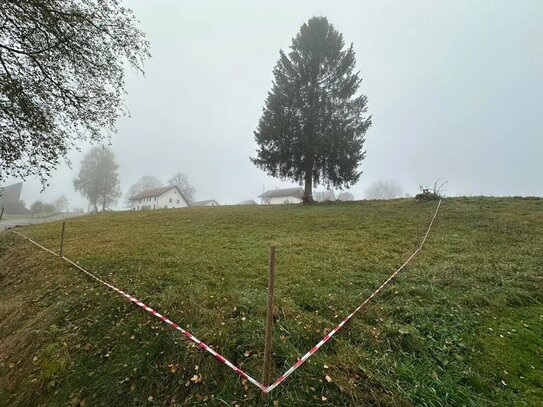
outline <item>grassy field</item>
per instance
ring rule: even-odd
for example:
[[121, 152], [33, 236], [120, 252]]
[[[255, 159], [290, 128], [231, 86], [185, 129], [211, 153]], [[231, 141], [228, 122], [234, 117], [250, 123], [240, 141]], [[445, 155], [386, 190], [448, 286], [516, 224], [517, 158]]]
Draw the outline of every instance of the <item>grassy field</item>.
[[[272, 377], [287, 369], [376, 288], [412, 253], [432, 217], [436, 202], [416, 203], [412, 199], [304, 206], [195, 208], [146, 212], [110, 213], [66, 221], [65, 256], [139, 298], [196, 335], [258, 379], [262, 374], [268, 252], [271, 244], [277, 245], [276, 301]], [[269, 405], [290, 406], [316, 405], [391, 406], [537, 406], [543, 398], [543, 199], [458, 198], [444, 200], [429, 239], [417, 258], [333, 339], [270, 395]], [[240, 406], [265, 404], [258, 390], [155, 318], [79, 272], [12, 233], [0, 234], [0, 406], [52, 405], [217, 405]], [[60, 223], [19, 228], [21, 232], [56, 251], [59, 243]]]

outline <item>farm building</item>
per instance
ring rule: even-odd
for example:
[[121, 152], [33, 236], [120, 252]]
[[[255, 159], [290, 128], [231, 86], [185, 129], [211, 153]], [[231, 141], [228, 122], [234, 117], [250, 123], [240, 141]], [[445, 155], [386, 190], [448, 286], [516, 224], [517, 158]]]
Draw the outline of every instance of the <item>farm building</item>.
[[137, 194], [130, 199], [130, 210], [149, 210], [156, 209], [177, 208], [188, 207], [189, 203], [181, 191], [177, 186], [168, 186], [164, 187], [147, 190]]
[[295, 188], [279, 189], [269, 190], [260, 195], [262, 205], [263, 204], [286, 204], [301, 203], [304, 193], [303, 189], [299, 187]]
[[209, 206], [219, 206], [219, 203], [215, 200], [211, 199], [213, 200], [208, 200], [191, 202], [190, 206], [196, 207]]
[[327, 191], [323, 191], [315, 192], [313, 195], [314, 200], [318, 202], [323, 202], [336, 201], [336, 197], [334, 191], [332, 190], [325, 190]]
[[22, 181], [8, 186], [2, 187], [0, 185], [0, 211], [2, 207], [6, 214], [12, 214], [10, 215], [19, 214], [23, 215], [28, 214], [31, 212], [25, 208], [24, 204], [21, 200], [21, 194], [23, 185]]

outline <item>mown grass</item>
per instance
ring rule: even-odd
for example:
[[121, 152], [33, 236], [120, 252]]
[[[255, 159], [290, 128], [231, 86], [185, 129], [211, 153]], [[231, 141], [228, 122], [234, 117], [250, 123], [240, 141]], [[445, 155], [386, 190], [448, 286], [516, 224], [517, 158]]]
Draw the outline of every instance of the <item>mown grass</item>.
[[[258, 379], [262, 373], [268, 251], [271, 244], [277, 245], [276, 302], [272, 377], [280, 375], [379, 285], [414, 250], [432, 216], [436, 204], [400, 200], [309, 206], [196, 208], [132, 213], [112, 213], [67, 220], [65, 255], [96, 274], [126, 290], [179, 323]], [[410, 265], [332, 340], [270, 395], [269, 405], [328, 405], [435, 406], [540, 405], [543, 395], [543, 200], [472, 198], [445, 200], [425, 248]], [[10, 233], [0, 234], [0, 405], [265, 405], [259, 392], [209, 355], [196, 348], [169, 327], [52, 256]], [[52, 249], [59, 246], [60, 223], [22, 227], [21, 232]]]

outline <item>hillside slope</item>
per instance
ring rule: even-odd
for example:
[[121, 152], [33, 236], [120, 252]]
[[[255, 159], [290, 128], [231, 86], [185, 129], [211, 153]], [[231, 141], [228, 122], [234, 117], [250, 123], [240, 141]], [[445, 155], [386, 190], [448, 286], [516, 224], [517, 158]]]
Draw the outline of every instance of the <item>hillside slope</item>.
[[[433, 214], [435, 202], [420, 204], [407, 199], [308, 206], [194, 208], [145, 212], [100, 214], [66, 221], [65, 256], [147, 303], [209, 344], [260, 380], [262, 371], [268, 251], [271, 244], [277, 245], [276, 299], [272, 378], [282, 373], [386, 279], [414, 250]], [[430, 237], [417, 258], [332, 340], [270, 395], [270, 405], [371, 405], [394, 406], [425, 405], [536, 405], [543, 397], [543, 199], [468, 198], [444, 200]], [[182, 335], [77, 270], [10, 232], [0, 234], [0, 405], [259, 405], [263, 402], [258, 390], [189, 342]], [[58, 250], [61, 223], [25, 227], [16, 229], [52, 250]]]

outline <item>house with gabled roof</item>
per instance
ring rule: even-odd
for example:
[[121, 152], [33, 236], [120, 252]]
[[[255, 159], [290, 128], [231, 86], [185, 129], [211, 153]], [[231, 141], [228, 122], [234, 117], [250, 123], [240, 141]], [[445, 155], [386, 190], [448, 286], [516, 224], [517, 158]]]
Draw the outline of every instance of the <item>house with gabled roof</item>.
[[293, 188], [279, 189], [269, 190], [260, 195], [262, 205], [263, 204], [288, 204], [301, 203], [304, 195], [304, 191], [301, 187], [297, 187]]
[[156, 188], [140, 192], [129, 199], [130, 203], [130, 210], [151, 210], [156, 209], [179, 208], [190, 206], [189, 201], [187, 200], [178, 186], [166, 186], [164, 187]]

